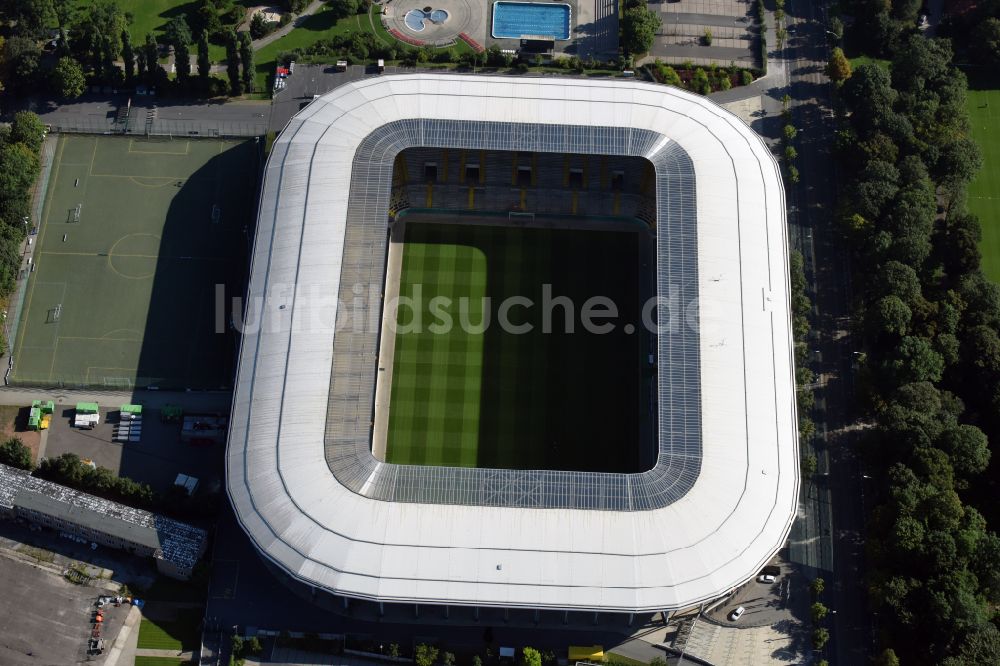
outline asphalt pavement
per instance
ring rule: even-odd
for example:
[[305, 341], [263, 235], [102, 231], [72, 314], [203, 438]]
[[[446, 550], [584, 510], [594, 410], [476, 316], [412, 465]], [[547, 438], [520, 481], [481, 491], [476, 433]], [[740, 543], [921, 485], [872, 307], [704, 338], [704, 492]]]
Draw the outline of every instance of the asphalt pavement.
[[810, 360], [816, 376], [816, 405], [812, 414], [818, 433], [812, 442], [820, 464], [816, 478], [802, 481], [806, 525], [792, 534], [807, 541], [805, 564], [827, 580], [823, 601], [833, 612], [826, 623], [832, 634], [826, 657], [832, 664], [867, 664], [874, 640], [864, 575], [864, 490], [861, 469], [854, 451], [853, 352], [857, 345], [850, 334], [850, 254], [833, 224], [837, 162], [832, 151], [835, 124], [830, 104], [830, 84], [824, 72], [829, 53], [826, 29], [826, 3], [791, 0], [786, 7], [790, 36], [785, 49], [793, 123], [800, 131], [796, 143], [801, 183], [788, 187], [791, 243], [804, 255], [813, 305]]

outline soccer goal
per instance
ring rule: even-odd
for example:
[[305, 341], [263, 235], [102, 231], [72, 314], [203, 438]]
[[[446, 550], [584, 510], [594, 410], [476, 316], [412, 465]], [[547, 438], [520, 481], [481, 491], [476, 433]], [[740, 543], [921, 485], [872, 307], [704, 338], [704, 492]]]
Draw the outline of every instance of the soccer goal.
[[81, 218], [82, 208], [82, 203], [79, 203], [76, 207], [68, 210], [68, 214], [67, 223], [79, 223]]
[[46, 323], [57, 323], [60, 321], [61, 317], [62, 304], [60, 303], [51, 308], [47, 309]]
[[213, 205], [211, 213], [211, 223], [215, 224], [219, 223], [221, 219], [221, 208], [217, 205]]

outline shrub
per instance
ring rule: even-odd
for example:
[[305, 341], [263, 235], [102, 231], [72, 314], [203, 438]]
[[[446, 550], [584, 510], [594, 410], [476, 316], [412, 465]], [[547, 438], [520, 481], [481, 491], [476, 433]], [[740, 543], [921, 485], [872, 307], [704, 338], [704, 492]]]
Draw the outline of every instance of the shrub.
[[21, 469], [31, 471], [34, 467], [31, 452], [23, 443], [21, 439], [15, 436], [12, 436], [0, 445], [0, 463]]

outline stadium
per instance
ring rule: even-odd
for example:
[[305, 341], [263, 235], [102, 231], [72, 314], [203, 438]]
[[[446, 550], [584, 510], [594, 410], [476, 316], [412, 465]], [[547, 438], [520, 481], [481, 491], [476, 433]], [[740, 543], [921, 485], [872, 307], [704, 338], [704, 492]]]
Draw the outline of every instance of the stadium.
[[[227, 489], [238, 520], [263, 558], [290, 580], [336, 599], [453, 606], [631, 613], [685, 609], [722, 596], [755, 576], [785, 543], [798, 504], [799, 470], [784, 195], [779, 168], [764, 143], [746, 124], [708, 100], [681, 90], [634, 81], [416, 74], [370, 78], [347, 84], [317, 99], [291, 120], [270, 151], [261, 198], [227, 453]], [[423, 315], [456, 316], [455, 301], [471, 303], [468, 319], [507, 325], [413, 326]], [[582, 317], [601, 296], [606, 330], [569, 331], [569, 309]], [[559, 326], [546, 331], [546, 299], [562, 298], [563, 309], [549, 307]]]

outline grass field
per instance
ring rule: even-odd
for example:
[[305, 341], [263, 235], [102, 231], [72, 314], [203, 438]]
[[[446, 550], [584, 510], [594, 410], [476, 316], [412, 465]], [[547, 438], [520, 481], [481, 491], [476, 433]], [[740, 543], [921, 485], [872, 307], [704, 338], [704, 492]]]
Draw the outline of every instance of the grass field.
[[885, 69], [890, 69], [891, 61], [886, 59], [880, 59], [867, 56], [860, 56], [849, 59], [852, 71], [856, 69], [861, 65], [866, 64], [873, 64]]
[[267, 90], [270, 75], [274, 72], [277, 57], [280, 53], [310, 46], [321, 40], [362, 30], [367, 28], [367, 17], [362, 15], [350, 16], [338, 21], [330, 5], [324, 4], [316, 13], [304, 19], [302, 24], [287, 34], [255, 52], [254, 59], [256, 74], [256, 89]]
[[988, 90], [968, 90], [967, 107], [972, 127], [972, 133], [982, 153], [984, 167], [968, 187], [968, 206], [970, 211], [978, 216], [982, 226], [983, 236], [981, 246], [983, 272], [994, 282], [1000, 283], [1000, 89]]
[[[144, 386], [210, 388], [230, 384], [234, 342], [224, 317], [222, 334], [216, 332], [215, 295], [217, 284], [227, 285], [229, 295], [242, 293], [247, 240], [243, 230], [252, 224], [258, 153], [253, 142], [166, 140], [151, 141], [125, 138], [64, 135], [60, 138], [34, 252], [35, 269], [31, 274], [18, 331], [12, 382], [23, 384], [114, 387]], [[213, 205], [219, 207], [219, 221], [212, 222]], [[81, 212], [79, 222], [72, 221], [78, 205]]]
[[[625, 322], [639, 322], [640, 233], [526, 228], [412, 222], [407, 224], [399, 294], [416, 298], [423, 324], [420, 331], [406, 331], [416, 315], [401, 307], [395, 347], [386, 454], [388, 462], [404, 464], [623, 472], [636, 470], [638, 459], [639, 388], [641, 369], [639, 336], [624, 333]], [[595, 294], [610, 297], [620, 311], [612, 334], [585, 333], [578, 323], [581, 304]], [[543, 330], [542, 284], [551, 284], [552, 296], [568, 295], [576, 307], [576, 333], [565, 332], [562, 309], [556, 307], [550, 334]], [[501, 303], [510, 296], [524, 296], [536, 303], [532, 308], [513, 307], [508, 318], [515, 324], [532, 324], [533, 331], [523, 334], [504, 332], [497, 323]], [[457, 323], [446, 332], [433, 330], [435, 295], [453, 299], [447, 310]], [[486, 332], [459, 325], [461, 297], [470, 299], [465, 320], [474, 326], [489, 317]]]
[[187, 611], [185, 616], [175, 621], [154, 621], [145, 616], [141, 620], [137, 647], [141, 649], [157, 649], [183, 651], [197, 649], [199, 641], [199, 636], [197, 627], [199, 618], [197, 609]]

